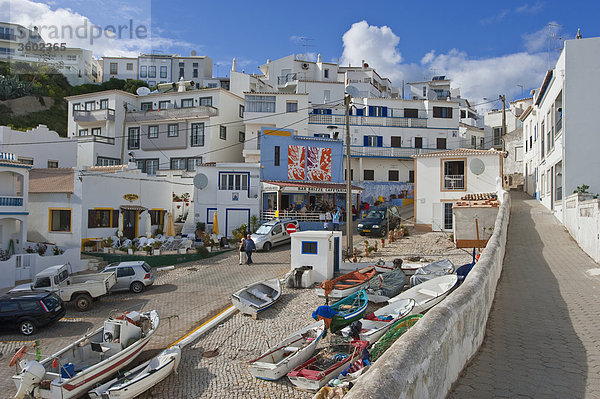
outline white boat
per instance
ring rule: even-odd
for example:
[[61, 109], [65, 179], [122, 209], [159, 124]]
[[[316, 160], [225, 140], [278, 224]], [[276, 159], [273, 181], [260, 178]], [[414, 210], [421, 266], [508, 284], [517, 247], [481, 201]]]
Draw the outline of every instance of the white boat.
[[[393, 302], [375, 311], [372, 318], [364, 318], [360, 320], [362, 325], [359, 335], [359, 339], [370, 343], [371, 344], [375, 342], [388, 331], [391, 325], [398, 320], [410, 314], [415, 305], [415, 300], [408, 298]], [[341, 330], [343, 336], [347, 337], [350, 336], [351, 330], [351, 326], [348, 326]]]
[[410, 276], [414, 275], [416, 271], [424, 265], [423, 263], [408, 262], [404, 262], [401, 266], [402, 271], [408, 276]]
[[282, 377], [295, 368], [307, 361], [313, 354], [320, 339], [323, 335], [325, 331], [325, 324], [323, 320], [320, 321], [293, 333], [276, 346], [270, 349], [259, 357], [248, 362], [251, 374], [256, 378], [267, 380], [277, 380]]
[[415, 305], [410, 314], [418, 314], [424, 312], [443, 300], [457, 284], [459, 278], [455, 275], [446, 275], [431, 279], [413, 287], [388, 300], [389, 303], [393, 303], [405, 299], [414, 299]]
[[175, 346], [166, 349], [150, 360], [125, 373], [123, 376], [115, 378], [100, 386], [88, 392], [90, 399], [132, 399], [153, 387], [166, 378], [174, 371], [176, 372], [181, 356], [181, 350], [179, 346]]
[[113, 374], [124, 368], [136, 359], [149, 342], [159, 325], [159, 317], [157, 311], [153, 310], [141, 314], [137, 312], [127, 312], [117, 317], [106, 320], [101, 328], [79, 339], [72, 344], [40, 362], [33, 360], [21, 360], [19, 364], [20, 370], [13, 378], [18, 390], [13, 399], [22, 399], [28, 396], [35, 398], [54, 399], [67, 399], [79, 397], [85, 393], [96, 384], [106, 380]]
[[267, 309], [275, 303], [280, 298], [282, 289], [279, 279], [272, 279], [254, 283], [239, 290], [232, 295], [232, 303], [241, 313], [255, 316], [259, 313]]

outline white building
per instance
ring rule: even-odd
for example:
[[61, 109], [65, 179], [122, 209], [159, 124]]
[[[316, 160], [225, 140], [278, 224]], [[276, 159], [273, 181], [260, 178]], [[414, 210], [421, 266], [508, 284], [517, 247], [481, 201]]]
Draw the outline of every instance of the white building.
[[29, 173], [31, 166], [18, 161], [14, 154], [1, 152], [0, 155], [0, 261], [4, 261], [8, 253], [20, 253], [24, 250], [28, 225], [27, 226], [29, 212], [28, 203], [28, 193], [27, 189], [28, 185]]
[[489, 150], [456, 149], [439, 152], [414, 155], [414, 166], [416, 173], [414, 204], [415, 228], [430, 231], [451, 231], [453, 227], [453, 204], [468, 194], [497, 192], [497, 178], [502, 179], [502, 165], [504, 153], [493, 149]]
[[100, 62], [94, 58], [91, 50], [62, 46], [58, 48], [47, 49], [48, 44], [53, 47], [54, 43], [46, 43], [36, 29], [32, 30], [16, 24], [0, 22], [0, 61], [21, 62], [32, 64], [53, 66], [66, 77], [71, 85], [78, 85], [89, 83], [100, 82], [102, 78], [102, 68]]

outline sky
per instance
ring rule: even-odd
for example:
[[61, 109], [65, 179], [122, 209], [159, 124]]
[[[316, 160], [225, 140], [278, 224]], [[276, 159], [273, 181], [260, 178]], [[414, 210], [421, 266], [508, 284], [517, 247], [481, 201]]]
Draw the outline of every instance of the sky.
[[191, 51], [208, 56], [214, 60], [213, 75], [228, 76], [233, 57], [237, 59], [238, 70], [254, 74], [267, 59], [276, 59], [292, 54], [312, 61], [321, 53], [323, 61], [360, 65], [363, 59], [382, 76], [390, 78], [395, 86], [401, 86], [403, 80], [407, 82], [429, 79], [435, 75], [444, 75], [452, 80], [452, 86], [460, 88], [462, 96], [476, 103], [497, 98], [502, 93], [510, 100], [529, 96], [530, 90], [540, 86], [546, 70], [553, 67], [565, 40], [574, 38], [579, 27], [584, 38], [600, 36], [600, 1], [506, 1], [502, 2], [474, 1], [368, 1], [286, 3], [266, 0], [260, 2], [206, 1], [98, 0], [94, 1], [68, 0], [35, 1], [31, 0], [0, 0], [0, 21], [43, 27], [41, 34], [47, 42], [66, 42], [68, 46], [88, 48], [97, 56], [128, 56], [151, 52], [190, 55]]

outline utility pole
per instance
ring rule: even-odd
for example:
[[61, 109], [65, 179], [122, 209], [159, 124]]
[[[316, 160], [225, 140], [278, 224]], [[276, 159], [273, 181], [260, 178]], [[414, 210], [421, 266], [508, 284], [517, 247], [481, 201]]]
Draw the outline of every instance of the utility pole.
[[506, 134], [506, 110], [505, 99], [505, 95], [500, 95], [500, 99], [502, 100], [502, 127], [501, 136], [502, 150], [504, 150], [504, 137]]
[[347, 237], [346, 241], [347, 245], [347, 250], [346, 255], [349, 259], [353, 252], [353, 231], [352, 208], [352, 185], [351, 160], [350, 137], [350, 122], [349, 115], [350, 105], [352, 98], [350, 94], [346, 94], [344, 99], [345, 109], [346, 135], [346, 231]]
[[124, 165], [125, 146], [126, 120], [127, 111], [128, 111], [127, 107], [127, 103], [123, 103], [124, 110], [123, 123], [122, 132], [122, 136], [121, 161], [121, 165]]

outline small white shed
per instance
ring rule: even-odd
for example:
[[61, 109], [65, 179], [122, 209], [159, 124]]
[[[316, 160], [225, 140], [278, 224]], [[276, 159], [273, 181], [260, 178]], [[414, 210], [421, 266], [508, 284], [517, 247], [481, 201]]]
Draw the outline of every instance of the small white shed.
[[333, 278], [335, 272], [339, 271], [342, 252], [342, 233], [339, 231], [302, 231], [291, 234], [291, 270], [304, 266], [308, 266], [312, 267], [312, 280], [318, 282]]

